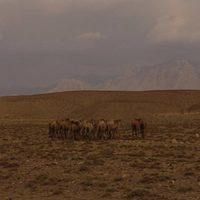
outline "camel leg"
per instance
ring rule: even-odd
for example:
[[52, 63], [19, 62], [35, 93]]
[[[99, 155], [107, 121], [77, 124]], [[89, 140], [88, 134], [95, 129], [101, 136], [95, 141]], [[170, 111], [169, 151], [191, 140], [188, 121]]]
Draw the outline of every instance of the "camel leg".
[[76, 140], [76, 132], [74, 130], [73, 136], [73, 140]]
[[138, 132], [136, 128], [135, 131], [135, 138], [138, 138]]
[[48, 132], [49, 138], [52, 138], [52, 132], [50, 127], [49, 126], [49, 131]]
[[132, 127], [132, 139], [134, 139], [134, 129]]
[[145, 135], [144, 130], [141, 130], [141, 134], [143, 139], [145, 138]]

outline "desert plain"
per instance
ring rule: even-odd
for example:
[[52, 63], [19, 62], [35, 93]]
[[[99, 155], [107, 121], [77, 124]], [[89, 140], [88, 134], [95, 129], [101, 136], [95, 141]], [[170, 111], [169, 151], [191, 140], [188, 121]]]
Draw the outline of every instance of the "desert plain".
[[[0, 97], [0, 200], [33, 200], [37, 199], [46, 200], [94, 200], [98, 199], [119, 200], [142, 200], [195, 200], [200, 199], [200, 91], [159, 91], [137, 92], [117, 92], [91, 91], [69, 92], [24, 96]], [[122, 119], [119, 131], [121, 138], [110, 140], [97, 141], [52, 139], [48, 137], [48, 123], [52, 120], [66, 117], [80, 119]], [[145, 131], [145, 139], [131, 139], [130, 120], [139, 117], [148, 122]]]

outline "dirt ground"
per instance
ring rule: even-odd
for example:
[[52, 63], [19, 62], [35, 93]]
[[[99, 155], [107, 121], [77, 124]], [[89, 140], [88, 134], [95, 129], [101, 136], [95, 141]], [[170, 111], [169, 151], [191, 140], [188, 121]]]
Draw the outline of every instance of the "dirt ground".
[[109, 199], [113, 200], [130, 199], [138, 200], [142, 199], [151, 200], [163, 199], [176, 200], [191, 200], [200, 199], [200, 113], [195, 114], [162, 114], [153, 116], [148, 122], [148, 126], [146, 132], [146, 138], [143, 140], [131, 140], [130, 137], [129, 125], [124, 120], [120, 132], [122, 139], [103, 141], [63, 141], [58, 139], [52, 140], [48, 138], [47, 127], [47, 120], [0, 120], [0, 199], [5, 200], [29, 200], [33, 199], [56, 200], [82, 200]]

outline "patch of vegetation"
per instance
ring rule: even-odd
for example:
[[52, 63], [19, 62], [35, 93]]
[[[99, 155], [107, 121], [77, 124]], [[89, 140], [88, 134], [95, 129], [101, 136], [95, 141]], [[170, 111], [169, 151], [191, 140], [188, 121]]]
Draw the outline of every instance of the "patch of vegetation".
[[184, 176], [195, 176], [195, 173], [191, 171], [188, 171], [184, 173]]
[[33, 180], [29, 181], [25, 186], [25, 187], [34, 188], [37, 186], [42, 186], [51, 185], [55, 185], [59, 183], [60, 181], [58, 178], [54, 177], [49, 177], [48, 175], [43, 174], [36, 176]]
[[52, 192], [52, 195], [56, 196], [61, 195], [63, 194], [63, 190], [60, 188], [56, 189]]
[[100, 182], [102, 183], [98, 183], [97, 186], [103, 188], [107, 187], [108, 185], [108, 183], [104, 182]]
[[89, 168], [85, 165], [81, 165], [78, 170], [78, 171], [82, 172], [87, 171], [89, 171]]
[[171, 177], [162, 175], [158, 177], [157, 178], [158, 181], [162, 182], [170, 180], [170, 178]]
[[133, 168], [137, 168], [142, 169], [146, 167], [145, 161], [144, 163], [143, 161], [138, 159], [139, 160], [136, 160], [129, 165]]
[[19, 167], [19, 164], [15, 162], [1, 161], [0, 163], [0, 167], [5, 168], [15, 168]]
[[177, 189], [179, 190], [176, 190], [180, 193], [186, 193], [194, 191], [193, 190], [193, 188], [189, 186], [187, 187], [188, 186], [183, 186]]
[[90, 179], [85, 179], [87, 180], [83, 180], [80, 184], [86, 187], [90, 187], [94, 185], [92, 180]]
[[114, 188], [110, 188], [110, 187], [106, 189], [106, 193], [112, 193], [116, 191], [116, 189]]
[[149, 184], [157, 182], [157, 178], [152, 176], [145, 176], [138, 182], [144, 184]]
[[150, 195], [150, 192], [148, 190], [141, 188], [137, 188], [135, 189], [126, 191], [124, 195], [124, 198], [128, 199], [132, 199], [136, 197], [144, 197]]
[[119, 182], [123, 180], [124, 179], [120, 176], [116, 176], [118, 177], [115, 177], [113, 181], [115, 182]]
[[112, 194], [108, 192], [106, 192], [102, 195], [100, 196], [103, 198], [108, 198], [112, 196]]

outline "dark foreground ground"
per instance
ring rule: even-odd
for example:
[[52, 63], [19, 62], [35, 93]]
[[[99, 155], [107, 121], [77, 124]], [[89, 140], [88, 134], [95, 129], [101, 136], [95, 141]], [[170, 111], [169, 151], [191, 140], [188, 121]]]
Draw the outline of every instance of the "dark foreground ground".
[[[88, 142], [86, 141], [77, 141], [77, 142], [57, 140], [53, 141], [48, 138], [47, 131], [47, 122], [40, 120], [29, 121], [23, 120], [2, 120], [0, 124], [0, 199], [5, 200], [29, 200], [33, 199], [56, 200], [66, 199], [73, 200], [79, 200], [109, 199], [113, 200], [130, 199], [138, 200], [142, 199], [151, 200], [163, 199], [176, 200], [190, 200], [200, 199], [200, 114], [161, 114], [153, 117], [148, 123], [147, 135], [145, 140], [127, 140], [97, 141]], [[130, 134], [128, 130], [128, 125], [124, 122], [121, 133], [126, 139]]]

